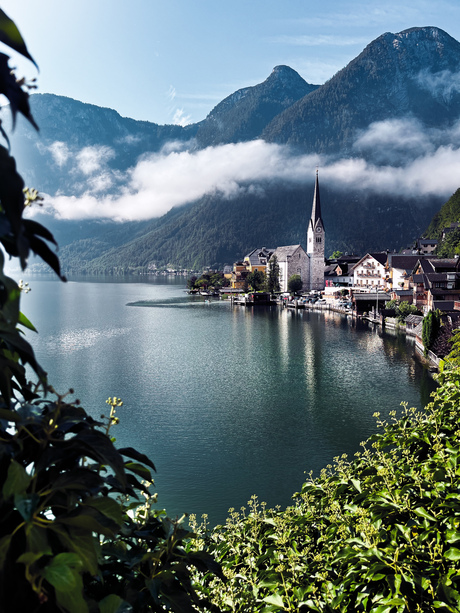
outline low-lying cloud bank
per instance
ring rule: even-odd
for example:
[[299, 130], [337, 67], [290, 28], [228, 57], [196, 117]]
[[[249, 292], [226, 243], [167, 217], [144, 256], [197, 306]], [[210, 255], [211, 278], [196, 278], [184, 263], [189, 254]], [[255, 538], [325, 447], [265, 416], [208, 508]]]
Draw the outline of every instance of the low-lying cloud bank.
[[182, 205], [209, 194], [230, 199], [245, 191], [263, 194], [264, 184], [277, 182], [305, 184], [313, 180], [316, 166], [320, 168], [321, 182], [335, 189], [373, 192], [385, 195], [419, 198], [436, 195], [447, 198], [460, 187], [460, 122], [446, 130], [427, 130], [419, 123], [410, 119], [376, 122], [356, 137], [354, 149], [357, 157], [342, 159], [294, 154], [289, 147], [265, 142], [261, 140], [211, 147], [201, 150], [184, 150], [171, 144], [159, 153], [144, 156], [136, 166], [125, 171], [115, 170], [109, 165], [117, 153], [107, 147], [87, 147], [77, 152], [70, 152], [64, 143], [54, 143], [49, 151], [55, 163], [60, 166], [69, 165], [77, 183], [82, 188], [80, 196], [59, 195], [47, 198], [47, 209], [62, 219], [109, 219], [121, 221], [150, 219], [165, 214], [173, 207]]

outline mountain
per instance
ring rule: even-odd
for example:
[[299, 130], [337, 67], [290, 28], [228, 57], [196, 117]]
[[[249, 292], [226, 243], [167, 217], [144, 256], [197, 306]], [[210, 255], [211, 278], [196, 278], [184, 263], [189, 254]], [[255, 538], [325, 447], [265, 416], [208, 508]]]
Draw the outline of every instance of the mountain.
[[362, 53], [322, 86], [293, 104], [273, 119], [261, 135], [264, 139], [271, 142], [287, 143], [299, 146], [306, 152], [325, 153], [356, 153], [353, 144], [358, 134], [374, 122], [409, 116], [418, 120], [427, 128], [441, 128], [458, 119], [460, 112], [460, 93], [453, 82], [460, 69], [460, 43], [438, 28], [410, 28], [398, 34], [385, 33], [367, 46]]
[[[231, 263], [255, 246], [303, 243], [313, 195], [314, 165], [320, 162], [320, 179], [326, 235], [326, 253], [338, 249], [349, 252], [400, 248], [421, 234], [445, 200], [440, 189], [430, 189], [424, 169], [446, 164], [446, 156], [460, 146], [456, 123], [460, 116], [460, 44], [439, 28], [427, 27], [383, 34], [324, 85], [310, 85], [288, 66], [277, 66], [263, 83], [239, 90], [218, 104], [202, 122], [187, 126], [163, 126], [122, 117], [116, 112], [51, 94], [31, 95], [32, 112], [40, 127], [39, 135], [22, 122], [12, 136], [12, 146], [27, 183], [52, 196], [68, 196], [67, 206], [75, 206], [75, 221], [48, 218], [61, 247], [60, 254], [65, 270], [93, 272], [167, 265], [194, 267]], [[118, 223], [114, 220], [131, 211], [121, 207], [144, 207], [137, 221]], [[79, 208], [93, 220], [78, 220]]]
[[245, 141], [260, 137], [267, 125], [278, 115], [293, 104], [320, 86], [308, 84], [296, 71], [287, 66], [276, 66], [270, 76], [261, 84], [239, 90], [226, 98], [214, 108], [204, 121], [199, 124], [196, 137], [200, 146], [205, 146]]

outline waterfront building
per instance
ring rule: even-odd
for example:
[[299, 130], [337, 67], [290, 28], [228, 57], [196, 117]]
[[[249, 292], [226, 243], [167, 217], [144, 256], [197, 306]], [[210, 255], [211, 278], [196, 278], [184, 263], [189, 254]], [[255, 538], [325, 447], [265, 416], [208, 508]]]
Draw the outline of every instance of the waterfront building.
[[385, 287], [388, 278], [387, 263], [388, 254], [385, 250], [384, 252], [368, 253], [353, 266], [353, 273], [354, 277], [353, 286], [360, 289], [368, 290]]
[[[310, 259], [304, 248], [299, 244], [295, 245], [278, 247], [274, 252], [272, 256], [276, 256], [279, 267], [279, 278], [280, 288], [282, 292], [287, 292], [289, 278], [294, 275], [299, 275], [303, 283], [302, 290], [310, 289], [309, 285], [310, 273]], [[324, 264], [323, 266], [323, 279], [324, 277]]]

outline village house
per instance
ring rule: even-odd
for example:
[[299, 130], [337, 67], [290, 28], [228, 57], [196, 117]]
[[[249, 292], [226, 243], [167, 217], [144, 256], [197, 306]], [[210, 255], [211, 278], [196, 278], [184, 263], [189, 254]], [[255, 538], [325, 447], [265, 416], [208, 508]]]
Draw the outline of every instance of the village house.
[[363, 257], [352, 267], [353, 275], [353, 287], [357, 289], [370, 290], [374, 290], [377, 288], [384, 288], [386, 284], [386, 279], [388, 278], [386, 265], [387, 263], [388, 253], [385, 251], [383, 252], [368, 253]]
[[413, 287], [413, 302], [419, 310], [425, 314], [432, 310], [439, 309], [443, 311], [453, 311], [456, 301], [460, 300], [460, 258], [441, 259], [433, 258], [419, 258], [414, 268], [411, 279]]
[[253, 272], [257, 270], [266, 273], [267, 263], [269, 259], [275, 250], [273, 249], [268, 249], [265, 247], [254, 249], [248, 254], [244, 258], [244, 262], [246, 262], [246, 267], [249, 272]]
[[361, 257], [353, 255], [350, 256], [344, 255], [329, 261], [324, 270], [324, 281], [325, 287], [353, 287], [354, 275], [352, 268], [359, 260]]

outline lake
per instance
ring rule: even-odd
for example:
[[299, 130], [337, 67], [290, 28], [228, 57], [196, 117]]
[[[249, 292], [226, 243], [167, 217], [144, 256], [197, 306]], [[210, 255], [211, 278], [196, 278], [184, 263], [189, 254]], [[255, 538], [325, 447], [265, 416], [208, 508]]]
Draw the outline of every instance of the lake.
[[205, 302], [203, 298], [186, 295], [184, 278], [153, 277], [140, 282], [138, 278], [115, 282], [113, 278], [74, 280], [64, 284], [52, 279], [23, 275], [33, 291], [23, 295], [22, 310], [37, 328], [40, 334], [26, 333], [57, 392], [63, 393], [71, 387], [89, 413], [96, 418], [107, 411], [106, 398], [120, 396], [125, 404], [116, 412], [121, 422], [111, 430], [120, 446], [134, 446], [153, 460], [157, 469], [155, 481], [159, 504], [173, 517], [185, 512], [209, 515], [211, 523], [224, 522], [230, 507], [241, 508], [255, 494], [270, 506], [286, 506], [311, 470], [316, 474], [336, 456], [346, 453], [353, 457], [362, 442], [376, 430], [374, 412], [384, 414], [399, 409], [402, 401], [421, 409], [435, 385], [426, 369], [413, 359], [413, 344], [402, 336], [387, 334], [338, 314], [264, 307], [242, 308], [223, 301]]

